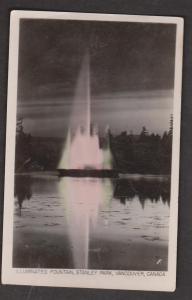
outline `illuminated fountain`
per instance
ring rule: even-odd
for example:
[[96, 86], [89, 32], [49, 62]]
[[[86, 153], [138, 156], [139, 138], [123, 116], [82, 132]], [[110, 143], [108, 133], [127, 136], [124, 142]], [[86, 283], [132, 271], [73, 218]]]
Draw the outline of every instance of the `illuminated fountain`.
[[100, 148], [98, 131], [97, 127], [91, 125], [91, 107], [90, 84], [90, 77], [89, 54], [87, 53], [84, 57], [78, 79], [74, 101], [73, 109], [63, 153], [58, 169], [60, 173], [59, 190], [62, 201], [64, 201], [70, 242], [74, 266], [76, 268], [89, 268], [89, 254], [90, 250], [89, 239], [89, 234], [92, 227], [92, 230], [97, 222], [97, 218], [100, 206], [108, 205], [112, 189], [110, 179], [91, 178], [94, 177], [110, 177], [111, 165], [111, 155], [109, 145], [103, 149]]
[[111, 170], [111, 162], [112, 162], [109, 144], [105, 149], [100, 149], [99, 140], [98, 129], [95, 125], [91, 125], [91, 104], [90, 81], [90, 70], [89, 55], [87, 52], [82, 63], [82, 65], [78, 79], [71, 117], [67, 138], [64, 147], [63, 155], [59, 164], [59, 168], [58, 169], [61, 176], [93, 177], [109, 177], [114, 176], [114, 171]]

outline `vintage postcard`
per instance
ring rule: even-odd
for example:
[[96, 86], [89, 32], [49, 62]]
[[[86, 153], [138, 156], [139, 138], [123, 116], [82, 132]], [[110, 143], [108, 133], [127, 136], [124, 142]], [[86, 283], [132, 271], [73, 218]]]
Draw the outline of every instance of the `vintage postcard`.
[[54, 12], [12, 11], [10, 19], [10, 36], [5, 180], [2, 280], [4, 284], [13, 284], [94, 288], [173, 291], [176, 286], [177, 214], [178, 200], [180, 125], [183, 31], [183, 19], [174, 17], [139, 16]]

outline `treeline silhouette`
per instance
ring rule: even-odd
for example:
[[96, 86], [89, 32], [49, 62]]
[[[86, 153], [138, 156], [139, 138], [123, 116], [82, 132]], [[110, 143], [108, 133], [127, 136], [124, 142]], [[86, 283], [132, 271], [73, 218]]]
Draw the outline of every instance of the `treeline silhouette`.
[[[140, 134], [134, 135], [131, 131], [129, 134], [125, 131], [117, 135], [115, 135], [109, 131], [107, 137], [100, 137], [100, 141], [101, 147], [106, 144], [106, 141], [109, 141], [113, 159], [113, 168], [125, 173], [156, 174], [170, 174], [171, 170], [172, 137], [173, 125], [173, 119], [171, 115], [170, 122], [170, 129], [161, 136], [158, 134], [153, 133], [149, 134], [146, 128], [143, 127]], [[26, 134], [23, 129], [23, 120], [21, 119], [17, 121], [16, 144], [15, 167], [16, 172], [46, 170], [54, 170], [57, 168], [63, 149], [64, 140], [60, 138], [32, 137], [30, 134]]]
[[38, 137], [34, 137], [29, 134], [25, 133], [23, 127], [23, 120], [19, 119], [17, 122], [16, 133], [16, 139], [15, 162], [15, 171], [19, 173], [19, 172], [32, 171], [55, 170], [56, 169], [60, 159], [63, 146], [63, 139], [57, 138]]
[[130, 173], [151, 174], [170, 174], [171, 170], [171, 164], [172, 142], [172, 131], [170, 128], [169, 132], [165, 132], [162, 136], [152, 133], [150, 135], [144, 126], [140, 134], [140, 135], [127, 134], [127, 131], [123, 132], [119, 135], [115, 136], [110, 133], [110, 141], [111, 149], [113, 157], [113, 164], [114, 168]]

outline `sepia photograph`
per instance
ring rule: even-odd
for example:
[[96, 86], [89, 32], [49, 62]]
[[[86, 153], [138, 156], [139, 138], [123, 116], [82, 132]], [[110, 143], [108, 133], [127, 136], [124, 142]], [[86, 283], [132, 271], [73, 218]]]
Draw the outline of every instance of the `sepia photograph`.
[[164, 17], [21, 11], [13, 11], [11, 15], [9, 63], [6, 154], [3, 247], [3, 259], [2, 263], [3, 283], [104, 288], [153, 290], [175, 290], [176, 271], [177, 212], [178, 200], [180, 117], [182, 65], [183, 19], [174, 17]]

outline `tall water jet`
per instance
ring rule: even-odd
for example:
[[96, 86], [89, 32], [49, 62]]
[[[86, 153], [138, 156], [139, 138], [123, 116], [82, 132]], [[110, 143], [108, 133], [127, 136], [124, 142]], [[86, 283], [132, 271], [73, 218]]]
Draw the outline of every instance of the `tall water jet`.
[[90, 59], [89, 54], [87, 51], [83, 59], [80, 71], [77, 82], [73, 104], [73, 107], [71, 117], [69, 124], [68, 134], [64, 148], [63, 154], [59, 165], [59, 169], [73, 169], [77, 170], [84, 169], [93, 169], [98, 170], [107, 169], [111, 169], [111, 159], [110, 148], [104, 149], [103, 150], [100, 148], [98, 131], [95, 125], [91, 125], [91, 99], [90, 76]]
[[[86, 114], [86, 132], [89, 137], [90, 135], [91, 117], [91, 102], [90, 85], [90, 63], [89, 54], [87, 53], [86, 57], [85, 55], [85, 60], [84, 64], [85, 68], [85, 78], [86, 92], [86, 98], [87, 106], [86, 104], [87, 109]], [[83, 70], [82, 71], [83, 73]]]
[[71, 139], [70, 130], [68, 130], [68, 131], [64, 147], [64, 149], [59, 165], [59, 167], [61, 167], [65, 169], [68, 169], [69, 168], [69, 164], [70, 150]]

